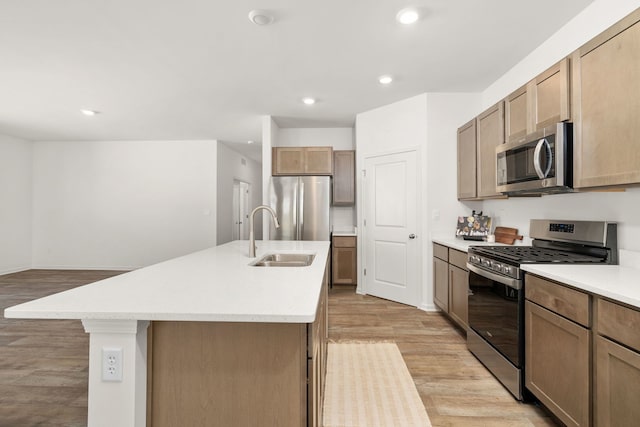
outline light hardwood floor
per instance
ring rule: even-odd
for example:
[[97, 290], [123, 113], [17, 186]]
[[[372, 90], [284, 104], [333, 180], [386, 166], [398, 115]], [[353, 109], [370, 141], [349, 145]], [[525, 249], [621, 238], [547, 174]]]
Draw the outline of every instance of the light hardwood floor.
[[[434, 426], [554, 426], [554, 422], [535, 406], [516, 402], [466, 349], [464, 338], [441, 314], [424, 312], [414, 308], [369, 296], [356, 295], [352, 286], [335, 286], [329, 294], [329, 335], [331, 340], [394, 341], [398, 344]], [[5, 319], [3, 315], [0, 319], [0, 427], [57, 426], [73, 427], [86, 425], [88, 356], [88, 337], [79, 321], [50, 321]], [[0, 309], [118, 274], [113, 271], [82, 271], [33, 270], [0, 276]]]
[[555, 426], [554, 421], [542, 410], [531, 404], [522, 404], [515, 400], [466, 348], [466, 338], [442, 314], [425, 312], [412, 307], [373, 297], [354, 294], [354, 287], [333, 287], [329, 300], [329, 337], [331, 341], [361, 340], [366, 341], [394, 341], [398, 345], [434, 427], [456, 426], [473, 427], [506, 427]]

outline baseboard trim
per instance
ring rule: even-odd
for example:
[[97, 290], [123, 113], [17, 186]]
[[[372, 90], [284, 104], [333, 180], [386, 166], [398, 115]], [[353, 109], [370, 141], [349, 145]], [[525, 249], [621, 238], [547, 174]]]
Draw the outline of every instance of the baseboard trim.
[[5, 270], [0, 270], [0, 275], [3, 275], [15, 273], [32, 269], [32, 267], [26, 266], [22, 267], [14, 268], [11, 269]]

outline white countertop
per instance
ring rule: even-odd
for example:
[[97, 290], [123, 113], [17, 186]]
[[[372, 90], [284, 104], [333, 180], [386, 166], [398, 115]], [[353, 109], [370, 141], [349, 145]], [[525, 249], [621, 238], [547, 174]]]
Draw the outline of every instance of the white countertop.
[[556, 264], [528, 264], [520, 266], [522, 270], [562, 283], [566, 284], [591, 293], [640, 308], [640, 270], [635, 268], [615, 265]]
[[[521, 264], [521, 269], [530, 273], [552, 280], [569, 285], [581, 290], [630, 305], [640, 309], [640, 271], [637, 267], [640, 260], [640, 253], [620, 250], [620, 265], [557, 264]], [[465, 252], [473, 245], [488, 246], [502, 244], [494, 243], [467, 241], [454, 237], [443, 237], [439, 238], [432, 238], [433, 242]]]
[[257, 259], [269, 252], [316, 253], [313, 263], [307, 267], [253, 267], [248, 265], [255, 260], [248, 257], [249, 241], [235, 241], [184, 256], [6, 309], [5, 318], [75, 319], [115, 319], [146, 320], [307, 323], [314, 322], [324, 275], [330, 241], [257, 241]]
[[357, 236], [357, 231], [356, 227], [343, 227], [332, 230], [332, 234], [334, 236]]

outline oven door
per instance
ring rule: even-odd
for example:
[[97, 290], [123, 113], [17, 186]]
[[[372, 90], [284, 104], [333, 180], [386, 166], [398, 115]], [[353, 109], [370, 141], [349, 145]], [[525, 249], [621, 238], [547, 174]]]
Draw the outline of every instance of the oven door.
[[468, 324], [476, 333], [513, 364], [516, 368], [523, 368], [524, 362], [524, 332], [523, 328], [524, 316], [523, 312], [524, 300], [524, 289], [521, 280], [513, 279], [483, 270], [475, 266], [467, 264], [469, 271]]

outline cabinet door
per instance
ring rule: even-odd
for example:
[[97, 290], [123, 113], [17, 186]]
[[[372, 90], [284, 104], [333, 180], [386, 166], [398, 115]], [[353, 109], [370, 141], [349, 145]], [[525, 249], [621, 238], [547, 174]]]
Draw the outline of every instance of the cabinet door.
[[477, 156], [476, 123], [475, 119], [458, 129], [457, 140], [457, 193], [458, 199], [473, 199], [477, 197], [476, 184], [476, 158]]
[[304, 173], [311, 175], [332, 175], [333, 171], [333, 151], [332, 147], [304, 147]]
[[570, 77], [569, 68], [569, 59], [565, 59], [556, 64], [534, 79], [528, 86], [528, 90], [531, 100], [531, 119], [533, 123], [532, 131], [538, 130], [558, 122], [570, 120], [570, 110], [569, 81]]
[[607, 427], [611, 426], [622, 427], [627, 427], [637, 426], [640, 419], [640, 407], [639, 403], [640, 389], [640, 354], [617, 344], [602, 337], [597, 336], [596, 344], [595, 421], [595, 425], [599, 427]]
[[504, 102], [500, 102], [487, 110], [478, 117], [477, 130], [477, 179], [478, 197], [483, 198], [503, 196], [496, 191], [497, 182], [496, 173], [496, 147], [504, 143]]
[[333, 151], [333, 158], [334, 169], [333, 180], [333, 205], [338, 206], [351, 206], [355, 204], [355, 151]]
[[449, 278], [450, 296], [449, 313], [453, 320], [458, 323], [465, 331], [468, 327], [468, 271], [459, 268], [453, 265], [449, 265]]
[[356, 284], [357, 280], [356, 255], [357, 255], [355, 247], [335, 247], [332, 249], [333, 259], [333, 284]]
[[526, 353], [525, 380], [526, 387], [555, 415], [568, 426], [589, 426], [590, 402], [589, 388], [590, 360], [590, 330], [568, 320], [527, 300], [525, 304], [525, 349]]
[[572, 74], [574, 117], [574, 187], [579, 188], [640, 183], [640, 153], [638, 141], [640, 141], [640, 72], [640, 9], [633, 13], [591, 41], [574, 53], [572, 60], [573, 76]]
[[274, 147], [272, 151], [272, 175], [299, 175], [304, 173], [304, 147]]
[[507, 97], [505, 101], [505, 138], [507, 142], [517, 141], [524, 138], [530, 130], [531, 127], [528, 112], [529, 108], [528, 105], [527, 86], [523, 86]]
[[434, 284], [434, 303], [445, 312], [449, 312], [449, 280], [448, 263], [438, 258], [433, 258]]

